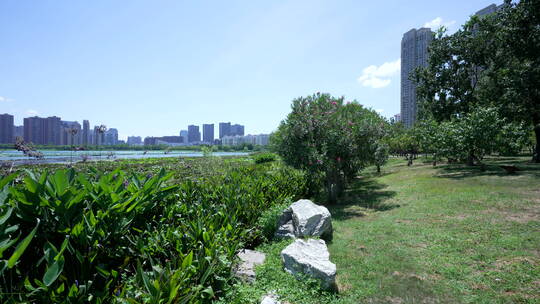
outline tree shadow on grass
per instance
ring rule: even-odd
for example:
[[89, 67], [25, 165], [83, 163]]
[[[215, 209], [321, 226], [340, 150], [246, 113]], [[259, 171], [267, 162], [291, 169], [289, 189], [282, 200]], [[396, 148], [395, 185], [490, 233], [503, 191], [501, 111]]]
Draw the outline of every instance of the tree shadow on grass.
[[[461, 179], [482, 176], [494, 176], [505, 177], [512, 176], [529, 175], [540, 179], [540, 164], [533, 163], [525, 159], [505, 158], [499, 158], [491, 160], [485, 162], [484, 169], [480, 166], [470, 166], [463, 164], [450, 164], [438, 166], [439, 172], [436, 177], [444, 178]], [[501, 167], [502, 165], [514, 166], [518, 168], [519, 170], [513, 173], [509, 173]]]
[[344, 220], [356, 217], [361, 217], [365, 216], [364, 210], [367, 209], [374, 211], [385, 211], [400, 207], [399, 205], [385, 202], [396, 195], [395, 191], [384, 190], [387, 186], [370, 177], [360, 177], [353, 182], [345, 192], [341, 199], [335, 205], [329, 206], [329, 208], [333, 218], [337, 220]]

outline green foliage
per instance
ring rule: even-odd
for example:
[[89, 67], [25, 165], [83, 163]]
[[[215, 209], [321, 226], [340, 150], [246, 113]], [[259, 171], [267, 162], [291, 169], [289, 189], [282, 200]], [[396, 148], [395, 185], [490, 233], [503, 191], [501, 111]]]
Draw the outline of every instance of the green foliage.
[[253, 158], [256, 164], [260, 164], [264, 163], [271, 162], [275, 161], [277, 159], [277, 155], [273, 153], [267, 152], [265, 153], [260, 153], [253, 155]]
[[344, 98], [335, 98], [327, 94], [318, 93], [310, 96], [297, 98], [292, 103], [292, 111], [280, 125], [277, 131], [272, 135], [271, 140], [273, 148], [283, 159], [286, 163], [294, 167], [305, 171], [309, 180], [311, 193], [315, 193], [324, 186], [329, 202], [334, 202], [338, 196], [343, 190], [347, 181], [353, 178], [360, 169], [372, 163], [377, 141], [384, 136], [385, 120], [374, 111], [366, 109], [356, 102], [344, 102]]
[[527, 141], [527, 133], [523, 126], [513, 123], [509, 123], [499, 115], [497, 109], [493, 108], [486, 108], [478, 107], [469, 113], [461, 116], [455, 117], [451, 120], [438, 123], [433, 120], [425, 120], [419, 123], [415, 128], [420, 142], [424, 152], [434, 153], [434, 162], [437, 162], [442, 156], [452, 160], [467, 160], [470, 164], [474, 161], [480, 162], [485, 156], [495, 152], [502, 154], [516, 154], [524, 147]]
[[88, 173], [72, 170], [15, 173], [0, 180], [0, 242], [1, 246], [0, 301], [10, 303], [20, 302], [173, 303], [192, 303], [209, 302], [222, 295], [229, 287], [232, 279], [231, 271], [235, 253], [244, 246], [253, 246], [264, 240], [262, 226], [258, 225], [261, 210], [298, 198], [305, 188], [303, 174], [275, 163], [231, 168], [221, 174], [184, 180], [176, 185], [173, 173], [166, 174], [163, 169], [154, 174], [129, 173], [118, 168], [109, 172], [88, 168]]
[[[476, 107], [496, 108], [500, 116], [505, 118], [508, 123], [515, 123], [522, 126], [526, 126], [535, 132], [535, 147], [533, 151], [533, 159], [539, 162], [540, 140], [540, 72], [540, 31], [540, 2], [536, 0], [514, 1], [507, 1], [495, 13], [484, 16], [475, 16], [453, 35], [447, 35], [442, 28], [431, 44], [429, 50], [430, 55], [428, 66], [416, 72], [415, 77], [418, 82], [417, 96], [421, 102], [421, 117], [434, 119], [439, 122], [452, 120], [456, 116], [462, 116], [472, 112]], [[514, 152], [513, 143], [508, 143], [506, 153]], [[495, 141], [495, 137], [488, 140]], [[517, 132], [506, 130], [511, 133]]]

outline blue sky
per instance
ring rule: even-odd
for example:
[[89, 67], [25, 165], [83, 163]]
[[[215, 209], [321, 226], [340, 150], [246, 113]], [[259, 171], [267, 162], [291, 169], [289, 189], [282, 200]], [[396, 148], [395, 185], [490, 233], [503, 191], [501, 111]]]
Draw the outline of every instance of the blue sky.
[[399, 71], [400, 41], [404, 32], [428, 24], [436, 27], [443, 24], [455, 31], [470, 15], [493, 2], [481, 0], [381, 1], [313, 1], [210, 1], [114, 0], [72, 1], [48, 0], [38, 1], [0, 0], [0, 113], [6, 112], [15, 115], [15, 124], [22, 124], [22, 117], [58, 115], [65, 121], [89, 119], [92, 125], [101, 124], [118, 128], [121, 138], [131, 135], [150, 136], [175, 135], [189, 124], [217, 123], [223, 121], [245, 124], [247, 134], [270, 133], [288, 113], [292, 99], [319, 91], [356, 100], [388, 117], [399, 112]]

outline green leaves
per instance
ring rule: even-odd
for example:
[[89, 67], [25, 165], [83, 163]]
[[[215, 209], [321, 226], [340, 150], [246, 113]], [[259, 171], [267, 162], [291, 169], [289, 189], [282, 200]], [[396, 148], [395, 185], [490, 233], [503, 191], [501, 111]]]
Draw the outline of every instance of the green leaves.
[[[256, 167], [251, 161], [241, 161], [241, 168], [228, 168], [220, 173], [178, 183], [171, 173], [156, 167], [151, 175], [133, 173], [118, 169], [108, 173], [88, 169], [89, 175], [77, 171], [60, 169], [53, 172], [25, 172], [21, 183], [13, 184], [16, 174], [0, 180], [0, 229], [0, 279], [11, 282], [11, 286], [0, 286], [0, 302], [9, 302], [6, 291], [22, 294], [20, 301], [44, 303], [71, 302], [93, 302], [110, 303], [116, 296], [121, 302], [142, 303], [186, 303], [209, 302], [223, 295], [231, 279], [232, 260], [242, 244], [255, 245], [263, 239], [256, 223], [263, 209], [299, 195], [305, 191], [304, 175], [299, 171], [283, 166], [277, 162], [266, 162]], [[215, 173], [212, 167], [203, 172]], [[11, 258], [1, 261], [2, 254]]]
[[13, 268], [16, 264], [29, 245], [35, 235], [40, 223], [40, 219], [37, 219], [37, 223], [35, 227], [30, 233], [30, 234], [25, 237], [22, 242], [18, 244], [14, 252], [9, 259], [7, 263], [8, 268]]
[[52, 265], [48, 266], [42, 280], [43, 282], [46, 286], [50, 286], [58, 277], [61, 273], [63, 269], [65, 260], [63, 256], [60, 256], [57, 260], [52, 263]]
[[365, 108], [356, 102], [345, 102], [344, 97], [336, 98], [329, 95], [318, 93], [310, 96], [297, 98], [292, 103], [292, 110], [271, 138], [272, 146], [288, 165], [305, 171], [309, 180], [310, 192], [315, 193], [319, 192], [321, 187], [325, 187], [329, 200], [334, 201], [346, 182], [354, 178], [359, 170], [368, 165], [373, 163], [375, 150], [375, 143], [384, 136], [386, 123], [384, 119], [374, 111]]

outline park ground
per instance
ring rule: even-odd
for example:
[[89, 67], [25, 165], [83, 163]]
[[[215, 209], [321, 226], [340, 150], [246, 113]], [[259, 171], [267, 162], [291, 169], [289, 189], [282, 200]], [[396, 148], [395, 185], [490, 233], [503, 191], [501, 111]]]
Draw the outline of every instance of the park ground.
[[[263, 294], [274, 291], [281, 296], [282, 303], [300, 304], [313, 303], [540, 303], [540, 165], [530, 163], [528, 158], [498, 158], [486, 159], [486, 171], [463, 165], [441, 165], [434, 168], [428, 160], [419, 159], [409, 168], [403, 159], [392, 159], [379, 175], [369, 168], [359, 176], [340, 203], [329, 207], [333, 217], [334, 239], [328, 244], [332, 260], [337, 266], [338, 295], [317, 290], [317, 283], [307, 280], [296, 280], [282, 270], [279, 253], [290, 241], [275, 242], [263, 245], [257, 249], [267, 253], [267, 262], [257, 269], [257, 282], [253, 285], [240, 285], [226, 301], [230, 303], [256, 303]], [[500, 168], [500, 164], [513, 164], [522, 170], [509, 175]]]

